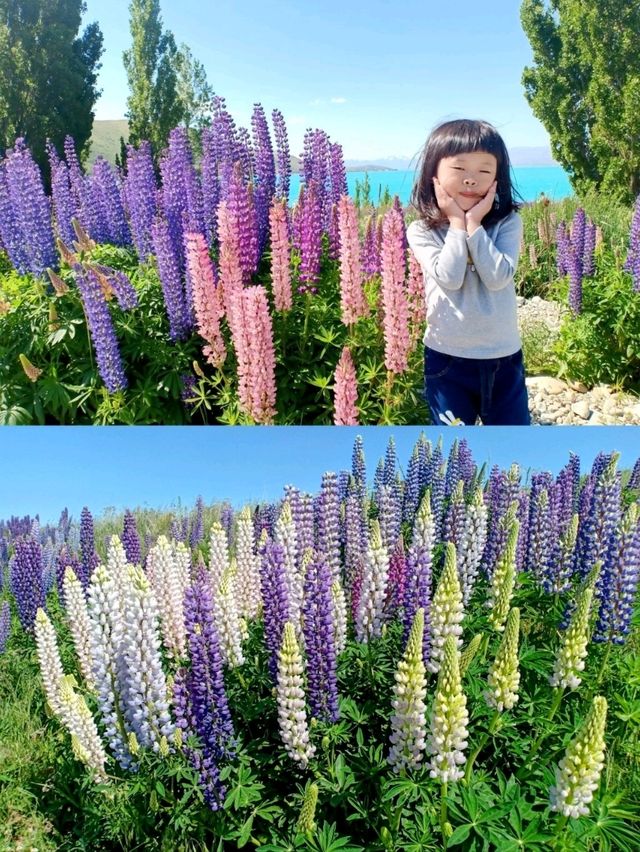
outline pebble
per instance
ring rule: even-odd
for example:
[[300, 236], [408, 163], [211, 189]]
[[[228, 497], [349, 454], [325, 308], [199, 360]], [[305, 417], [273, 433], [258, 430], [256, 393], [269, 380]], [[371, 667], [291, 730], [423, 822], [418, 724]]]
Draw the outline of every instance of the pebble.
[[[632, 393], [619, 392], [607, 385], [599, 384], [590, 389], [584, 383], [574, 380], [565, 381], [552, 376], [527, 376], [526, 381], [532, 425], [640, 425], [640, 396]], [[565, 310], [559, 303], [546, 301], [537, 296], [527, 300], [518, 296], [518, 317], [521, 331], [530, 323], [544, 323], [554, 336], [559, 330]]]

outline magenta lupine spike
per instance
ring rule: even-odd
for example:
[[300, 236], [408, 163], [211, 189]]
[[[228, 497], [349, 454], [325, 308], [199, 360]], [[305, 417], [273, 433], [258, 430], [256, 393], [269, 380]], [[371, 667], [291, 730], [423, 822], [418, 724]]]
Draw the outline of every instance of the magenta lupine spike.
[[289, 195], [291, 172], [291, 167], [290, 152], [286, 125], [282, 113], [277, 109], [272, 110], [272, 120], [276, 145], [277, 188], [276, 193], [278, 197], [287, 203]]
[[225, 314], [232, 329], [233, 325], [232, 307], [237, 293], [242, 293], [243, 287], [243, 271], [240, 258], [240, 236], [236, 217], [230, 212], [226, 202], [222, 201], [217, 210], [218, 228], [218, 237], [220, 246], [219, 257], [219, 284], [222, 289], [222, 295]]
[[334, 398], [334, 424], [351, 426], [358, 425], [357, 392], [357, 376], [350, 349], [345, 346], [342, 351], [335, 373]]
[[320, 264], [322, 248], [322, 211], [316, 181], [311, 181], [305, 188], [304, 194], [300, 196], [299, 225], [300, 255], [300, 280], [310, 288], [318, 282], [320, 273]]
[[273, 297], [276, 311], [289, 311], [292, 306], [291, 268], [290, 255], [290, 238], [286, 199], [274, 198], [271, 204], [269, 215], [271, 254], [271, 269]]
[[210, 258], [204, 235], [196, 232], [186, 232], [185, 239], [187, 273], [190, 277], [198, 332], [207, 344], [203, 350], [209, 362], [216, 367], [221, 367], [226, 357], [226, 349], [220, 325], [224, 312], [221, 287], [216, 280], [216, 270]]
[[[255, 207], [249, 185], [244, 182], [241, 164], [236, 162], [233, 169], [225, 199], [228, 214], [238, 235], [238, 255], [243, 274], [243, 282], [247, 283], [257, 268], [258, 252], [258, 237]], [[219, 239], [222, 240], [220, 216], [220, 206], [218, 212]]]
[[272, 324], [266, 291], [263, 286], [254, 286], [234, 293], [231, 309], [231, 325], [233, 341], [238, 363], [238, 396], [242, 408], [256, 423], [267, 423], [272, 421], [276, 413], [275, 355]]
[[404, 372], [408, 365], [408, 354], [410, 350], [409, 316], [405, 286], [405, 271], [404, 226], [402, 216], [394, 207], [385, 214], [383, 221], [382, 266], [382, 291], [383, 325], [385, 344], [385, 365], [388, 371], [398, 374]]
[[380, 273], [380, 237], [376, 215], [374, 212], [368, 219], [363, 243], [361, 247], [361, 257], [362, 269], [367, 280]]
[[363, 284], [363, 276], [360, 259], [360, 245], [358, 231], [358, 216], [356, 207], [352, 199], [345, 195], [340, 198], [338, 204], [339, 229], [340, 237], [340, 278], [341, 300], [341, 319], [345, 325], [350, 326], [369, 313], [369, 306], [364, 293]]
[[424, 276], [422, 268], [410, 248], [407, 252], [408, 259], [407, 295], [408, 301], [410, 337], [410, 343], [412, 347], [421, 339], [425, 329], [426, 307]]
[[145, 263], [154, 250], [151, 230], [156, 215], [157, 203], [157, 188], [150, 143], [146, 141], [142, 141], [137, 149], [131, 146], [127, 146], [127, 173], [124, 183], [124, 192], [126, 199], [133, 241], [140, 262]]

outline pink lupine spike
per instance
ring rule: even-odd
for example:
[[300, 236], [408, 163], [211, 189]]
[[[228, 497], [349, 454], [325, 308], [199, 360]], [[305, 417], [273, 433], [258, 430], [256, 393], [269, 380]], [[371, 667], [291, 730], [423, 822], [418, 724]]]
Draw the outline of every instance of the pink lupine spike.
[[412, 251], [408, 248], [408, 268], [407, 289], [411, 346], [415, 345], [422, 336], [425, 327], [426, 309], [424, 277], [421, 267]]
[[291, 270], [290, 263], [290, 239], [286, 200], [274, 198], [270, 209], [269, 218], [272, 261], [271, 265], [273, 294], [276, 311], [286, 311], [292, 308]]
[[238, 363], [238, 394], [241, 407], [256, 423], [270, 423], [276, 414], [275, 356], [272, 327], [266, 291], [263, 286], [254, 286], [233, 292], [232, 317], [231, 329]]
[[334, 399], [334, 425], [358, 425], [357, 392], [357, 382], [356, 371], [349, 347], [344, 347], [335, 372]]
[[342, 322], [346, 325], [352, 325], [360, 318], [368, 315], [369, 307], [363, 289], [363, 277], [360, 256], [360, 246], [358, 230], [358, 219], [356, 207], [352, 199], [345, 195], [341, 197], [338, 206], [338, 214], [340, 249], [339, 255], [340, 259], [341, 313]]
[[407, 370], [410, 345], [409, 327], [408, 323], [409, 313], [405, 288], [405, 262], [404, 229], [402, 214], [393, 207], [384, 216], [383, 221], [381, 257], [382, 277], [382, 289], [383, 326], [385, 345], [385, 365], [388, 371], [398, 374]]
[[232, 324], [231, 308], [234, 294], [243, 289], [243, 272], [240, 259], [240, 236], [236, 219], [231, 213], [226, 202], [221, 202], [217, 209], [218, 227], [218, 235], [220, 244], [219, 261], [220, 285], [222, 289], [222, 295], [224, 310], [230, 325]]
[[209, 362], [220, 368], [226, 357], [226, 349], [219, 322], [225, 314], [222, 299], [222, 291], [216, 280], [216, 271], [210, 258], [204, 236], [197, 232], [186, 232], [184, 236], [187, 271], [191, 282], [198, 332], [208, 344], [204, 349]]

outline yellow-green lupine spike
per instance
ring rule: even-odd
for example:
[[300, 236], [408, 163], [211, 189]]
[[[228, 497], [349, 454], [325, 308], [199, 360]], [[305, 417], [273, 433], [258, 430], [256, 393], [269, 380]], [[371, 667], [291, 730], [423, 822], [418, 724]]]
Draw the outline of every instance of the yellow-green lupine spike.
[[38, 608], [34, 625], [37, 654], [41, 672], [45, 694], [53, 715], [60, 716], [62, 709], [60, 694], [62, 681], [65, 679], [55, 631], [49, 618], [42, 608]]
[[489, 672], [488, 679], [489, 690], [484, 693], [487, 704], [500, 712], [511, 709], [518, 702], [518, 690], [520, 678], [518, 654], [520, 619], [520, 609], [514, 606], [509, 612], [504, 633], [493, 664]]
[[604, 763], [605, 741], [604, 737], [607, 713], [607, 700], [602, 696], [596, 696], [593, 700], [592, 706], [585, 721], [575, 737], [569, 744], [555, 774], [555, 784], [550, 790], [551, 809], [559, 812], [566, 817], [578, 818], [587, 815], [595, 792], [598, 786]]
[[302, 658], [296, 638], [294, 625], [288, 620], [284, 627], [282, 642], [278, 657], [278, 679], [276, 691], [278, 707], [278, 718], [281, 737], [290, 756], [304, 768], [315, 751], [315, 747], [309, 741], [309, 731], [305, 703], [305, 695], [302, 687], [303, 681], [303, 665]]
[[42, 369], [37, 367], [21, 352], [19, 359], [24, 372], [31, 382], [36, 382], [42, 373]]
[[95, 691], [95, 683], [93, 673], [93, 663], [91, 647], [91, 625], [88, 613], [87, 601], [83, 587], [72, 568], [68, 566], [65, 571], [63, 582], [63, 590], [66, 607], [67, 619], [82, 676], [87, 686], [91, 691]]
[[473, 637], [466, 647], [462, 649], [460, 660], [460, 676], [463, 677], [474, 658], [480, 646], [484, 634], [478, 633], [473, 636]]
[[[508, 529], [509, 529], [506, 545], [498, 561], [492, 577], [488, 604], [490, 608], [488, 619], [495, 630], [502, 632], [508, 614], [515, 584], [516, 572], [516, 549], [520, 524], [513, 513]], [[512, 503], [509, 511], [517, 504]]]
[[394, 772], [417, 767], [422, 759], [425, 748], [426, 726], [426, 709], [425, 705], [426, 687], [425, 667], [423, 661], [422, 647], [424, 626], [424, 608], [419, 608], [415, 614], [403, 657], [399, 661], [395, 675], [394, 698], [392, 702], [391, 732], [390, 739], [392, 745], [387, 761], [392, 765]]
[[431, 615], [432, 646], [430, 659], [426, 663], [427, 669], [432, 672], [437, 672], [440, 667], [445, 641], [449, 635], [454, 636], [457, 649], [462, 643], [462, 628], [460, 624], [464, 616], [462, 600], [462, 593], [459, 581], [456, 563], [456, 547], [449, 541], [446, 545], [444, 567], [432, 600]]
[[61, 706], [60, 719], [69, 732], [72, 738], [77, 737], [75, 753], [92, 771], [96, 781], [105, 782], [106, 778], [104, 766], [108, 759], [93, 717], [83, 696], [77, 694], [68, 678], [63, 678], [60, 687], [60, 702]]
[[128, 735], [128, 744], [129, 750], [133, 756], [137, 756], [140, 752], [140, 748], [135, 732], [130, 731]]
[[297, 824], [297, 831], [301, 834], [307, 835], [312, 833], [315, 829], [315, 824], [314, 820], [318, 797], [318, 785], [312, 782], [306, 789], [301, 810]]
[[574, 689], [578, 687], [582, 679], [578, 673], [584, 671], [587, 648], [591, 633], [589, 620], [595, 585], [600, 571], [601, 563], [597, 562], [590, 571], [583, 586], [578, 593], [576, 608], [568, 627], [561, 635], [561, 641], [555, 661], [553, 674], [548, 680], [553, 687], [567, 687]]
[[466, 697], [462, 689], [459, 667], [459, 653], [454, 636], [448, 635], [444, 645], [444, 653], [439, 673], [431, 720], [431, 732], [427, 745], [427, 750], [432, 756], [430, 762], [430, 776], [444, 783], [458, 780], [465, 774], [460, 767], [465, 763], [464, 750], [467, 746], [467, 736], [468, 714], [466, 704]]

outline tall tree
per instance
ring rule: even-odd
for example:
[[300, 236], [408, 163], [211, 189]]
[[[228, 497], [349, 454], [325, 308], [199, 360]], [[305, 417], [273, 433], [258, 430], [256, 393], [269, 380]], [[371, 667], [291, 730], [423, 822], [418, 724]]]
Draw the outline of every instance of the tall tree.
[[206, 72], [203, 65], [198, 60], [194, 58], [190, 49], [186, 44], [181, 44], [176, 54], [174, 63], [177, 77], [177, 92], [182, 114], [181, 121], [189, 131], [199, 131], [205, 126], [211, 123], [210, 111], [213, 92], [207, 81]]
[[554, 156], [568, 172], [574, 189], [580, 193], [596, 188], [629, 203], [640, 191], [640, 2], [636, 0], [522, 0], [520, 21], [532, 47], [534, 64], [525, 68], [522, 78], [528, 102], [549, 133]]
[[180, 123], [182, 111], [177, 91], [177, 77], [175, 68], [176, 46], [172, 32], [163, 31], [159, 0], [130, 0], [130, 23], [132, 46], [123, 56], [129, 84], [130, 95], [127, 101], [129, 126], [129, 142], [136, 144], [143, 140], [151, 141], [156, 158], [166, 144], [170, 130]]
[[0, 144], [2, 153], [20, 136], [24, 137], [40, 167], [46, 167], [46, 139], [50, 139], [60, 151], [66, 135], [73, 136], [78, 151], [87, 152], [94, 116], [93, 107], [100, 93], [96, 86], [103, 46], [102, 34], [96, 22], [92, 23], [79, 35], [82, 15], [87, 9], [83, 0], [0, 0]]

